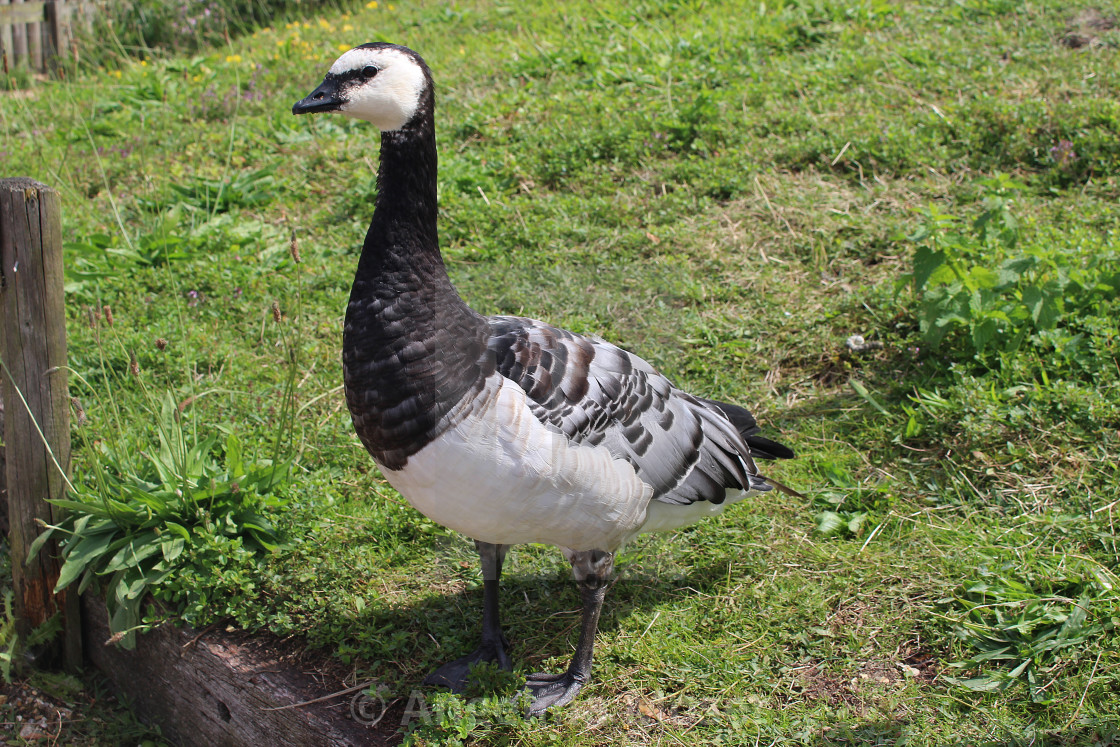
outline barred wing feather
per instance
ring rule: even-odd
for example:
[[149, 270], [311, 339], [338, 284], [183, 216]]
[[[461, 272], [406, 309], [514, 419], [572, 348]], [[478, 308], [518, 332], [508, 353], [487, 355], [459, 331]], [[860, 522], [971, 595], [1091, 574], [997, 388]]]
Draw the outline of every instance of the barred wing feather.
[[492, 317], [489, 349], [494, 353], [498, 372], [525, 390], [531, 411], [540, 422], [559, 431], [574, 443], [605, 446], [616, 457], [628, 461], [641, 479], [653, 488], [653, 499], [672, 504], [690, 504], [700, 500], [722, 504], [729, 490], [769, 490], [757, 469], [743, 436], [717, 403], [695, 397], [680, 390], [644, 360], [605, 341], [578, 335], [537, 321], [516, 317]]

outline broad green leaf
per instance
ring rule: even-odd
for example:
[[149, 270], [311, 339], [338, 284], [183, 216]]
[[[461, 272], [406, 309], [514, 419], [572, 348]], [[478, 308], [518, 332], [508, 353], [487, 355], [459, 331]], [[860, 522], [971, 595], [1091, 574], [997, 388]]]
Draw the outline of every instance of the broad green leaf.
[[971, 333], [972, 342], [974, 347], [977, 351], [983, 351], [998, 331], [998, 325], [996, 320], [988, 318], [973, 326]]
[[56, 592], [67, 587], [71, 583], [84, 571], [91, 565], [93, 560], [100, 557], [105, 553], [112, 543], [113, 534], [102, 533], [84, 538], [75, 545], [73, 550], [68, 552], [55, 587]]
[[102, 505], [77, 501], [66, 499], [52, 499], [50, 503], [58, 507], [81, 514], [93, 514], [101, 516], [113, 516], [112, 512], [107, 510]]
[[912, 438], [921, 434], [923, 430], [922, 424], [915, 414], [911, 414], [907, 422], [904, 432], [904, 438]]
[[1037, 323], [1042, 312], [1042, 308], [1045, 298], [1042, 289], [1036, 286], [1028, 286], [1022, 289], [1022, 302], [1030, 312], [1032, 320]]
[[998, 285], [1000, 278], [999, 274], [992, 270], [984, 267], [974, 266], [969, 273], [972, 287], [977, 288], [992, 288]]
[[927, 289], [931, 289], [937, 286], [953, 284], [959, 279], [951, 264], [946, 263], [934, 269], [927, 279]]
[[815, 517], [817, 525], [815, 530], [826, 536], [830, 536], [845, 529], [847, 524], [842, 517], [837, 513], [832, 511], [824, 511]]
[[136, 566], [145, 559], [160, 551], [160, 545], [156, 541], [157, 536], [154, 531], [149, 531], [131, 539], [123, 546], [119, 550], [102, 570], [101, 573], [110, 573]]
[[925, 245], [918, 247], [915, 251], [913, 263], [913, 276], [914, 288], [919, 291], [925, 288], [933, 272], [942, 266], [947, 259], [944, 251], [936, 251]]
[[45, 544], [59, 527], [48, 525], [32, 542], [28, 550], [25, 563], [30, 564]]
[[113, 634], [128, 631], [118, 642], [118, 646], [126, 650], [134, 650], [136, 643], [136, 637], [133, 629], [139, 625], [140, 619], [140, 609], [143, 599], [137, 598], [120, 600], [112, 609], [110, 620], [110, 630]]
[[226, 467], [230, 476], [234, 478], [241, 476], [244, 472], [241, 443], [237, 437], [232, 433], [226, 438], [225, 450], [226, 452], [225, 457]]
[[165, 540], [160, 545], [164, 559], [169, 562], [173, 561], [181, 555], [185, 547], [185, 542], [183, 538], [179, 537], [173, 539]]
[[187, 528], [176, 522], [170, 521], [166, 521], [164, 524], [165, 528], [181, 537], [184, 541], [190, 541], [191, 535]]
[[990, 677], [981, 677], [965, 679], [961, 679], [950, 677], [945, 678], [954, 684], [961, 686], [974, 691], [983, 692], [997, 691], [1006, 687], [1005, 683]]
[[1008, 259], [1004, 261], [1000, 266], [999, 270], [1000, 286], [1009, 285], [1019, 281], [1022, 276], [1035, 266], [1037, 260], [1032, 256], [1025, 256]]
[[1037, 324], [1040, 329], [1052, 329], [1061, 317], [1061, 301], [1060, 296], [1047, 295], [1043, 300], [1040, 306], [1036, 320]]

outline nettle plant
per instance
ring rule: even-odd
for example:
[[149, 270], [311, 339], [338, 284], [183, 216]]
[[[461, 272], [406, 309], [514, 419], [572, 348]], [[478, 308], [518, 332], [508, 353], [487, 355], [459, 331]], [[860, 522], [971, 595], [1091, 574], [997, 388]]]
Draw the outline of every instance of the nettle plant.
[[[1120, 277], [1114, 255], [1098, 254], [1085, 259], [1054, 243], [1022, 248], [1020, 224], [1014, 213], [1015, 193], [1025, 188], [1003, 173], [981, 181], [983, 212], [970, 223], [945, 213], [935, 206], [922, 211], [923, 222], [907, 239], [916, 244], [911, 273], [904, 277], [918, 299], [920, 332], [924, 343], [936, 347], [951, 336], [970, 354], [1015, 351], [1026, 342], [1045, 342], [1064, 319], [1091, 316], [1102, 302], [1116, 297], [1120, 291]], [[1080, 338], [1075, 334], [1063, 341], [1064, 346], [1076, 346]]]

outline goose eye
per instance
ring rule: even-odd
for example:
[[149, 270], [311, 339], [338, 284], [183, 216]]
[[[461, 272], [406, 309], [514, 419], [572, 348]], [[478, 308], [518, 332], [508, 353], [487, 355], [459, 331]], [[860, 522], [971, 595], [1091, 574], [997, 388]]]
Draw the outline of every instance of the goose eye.
[[368, 79], [373, 78], [377, 74], [378, 70], [375, 66], [366, 66], [361, 70], [361, 74], [363, 78]]

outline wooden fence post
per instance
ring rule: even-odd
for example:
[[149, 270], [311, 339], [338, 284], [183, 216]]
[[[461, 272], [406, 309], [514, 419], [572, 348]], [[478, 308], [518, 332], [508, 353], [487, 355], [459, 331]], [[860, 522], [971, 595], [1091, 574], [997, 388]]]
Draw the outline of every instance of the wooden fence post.
[[46, 7], [46, 37], [48, 44], [48, 48], [44, 53], [44, 62], [53, 69], [58, 69], [62, 56], [69, 52], [70, 44], [64, 32], [64, 27], [62, 23], [62, 12], [60, 8], [60, 2], [49, 2]]
[[87, 0], [0, 0], [0, 70], [5, 76], [20, 65], [38, 72], [58, 71], [64, 61], [63, 55], [77, 54], [72, 43], [73, 25], [78, 17], [87, 29], [91, 27], [91, 18], [98, 6]]
[[8, 525], [8, 508], [6, 484], [5, 449], [3, 445], [4, 429], [4, 414], [3, 387], [0, 385], [0, 531], [5, 537], [9, 534]]
[[51, 541], [28, 563], [28, 547], [42, 529], [39, 522], [57, 523], [62, 513], [46, 499], [64, 497], [70, 460], [69, 399], [67, 384], [60, 197], [58, 191], [26, 178], [0, 179], [0, 356], [7, 370], [0, 370], [3, 386], [9, 527], [15, 608], [23, 636], [57, 612], [62, 615], [63, 635], [51, 658], [61, 655], [63, 665], [74, 669], [81, 665], [81, 628], [78, 596], [72, 588], [53, 594], [60, 568], [56, 545]]
[[[26, 25], [22, 24], [17, 24], [12, 27], [12, 49], [13, 55], [16, 60], [25, 59], [28, 57], [28, 49], [27, 42]], [[14, 5], [23, 4], [24, 0], [10, 0], [10, 4]]]

